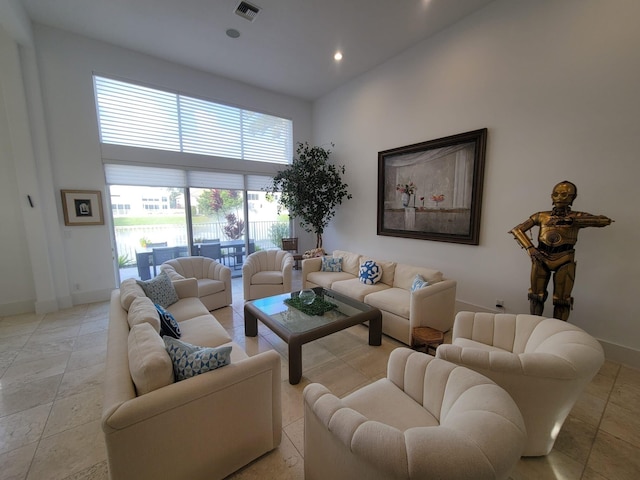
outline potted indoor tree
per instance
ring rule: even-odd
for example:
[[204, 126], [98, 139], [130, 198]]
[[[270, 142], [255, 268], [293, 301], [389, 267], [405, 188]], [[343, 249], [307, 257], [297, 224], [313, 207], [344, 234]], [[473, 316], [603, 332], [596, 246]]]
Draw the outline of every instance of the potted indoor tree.
[[297, 156], [290, 165], [276, 174], [271, 184], [266, 189], [271, 199], [276, 193], [280, 193], [278, 204], [288, 209], [290, 217], [299, 219], [301, 228], [316, 234], [316, 249], [322, 249], [322, 237], [324, 230], [335, 214], [336, 207], [345, 199], [351, 199], [352, 195], [347, 192], [348, 185], [342, 181], [342, 176], [345, 172], [345, 167], [329, 163], [330, 150], [315, 146], [311, 146], [306, 142], [298, 143], [296, 151]]

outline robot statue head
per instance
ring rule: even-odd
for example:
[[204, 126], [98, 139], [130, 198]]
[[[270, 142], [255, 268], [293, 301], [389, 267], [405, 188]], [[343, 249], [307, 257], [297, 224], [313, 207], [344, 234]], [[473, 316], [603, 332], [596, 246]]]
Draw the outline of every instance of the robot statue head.
[[577, 196], [577, 189], [576, 185], [569, 181], [565, 180], [557, 184], [554, 188], [551, 195], [552, 200], [554, 207], [559, 208], [567, 207], [571, 206], [573, 202]]

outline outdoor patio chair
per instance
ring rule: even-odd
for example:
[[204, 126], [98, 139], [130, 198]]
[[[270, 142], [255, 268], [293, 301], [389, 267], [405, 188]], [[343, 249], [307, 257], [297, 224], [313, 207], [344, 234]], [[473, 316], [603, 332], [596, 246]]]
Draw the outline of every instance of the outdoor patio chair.
[[221, 261], [222, 257], [221, 245], [218, 240], [218, 243], [204, 243], [200, 245], [200, 255], [202, 256]]
[[178, 247], [160, 247], [152, 249], [154, 276], [158, 275], [157, 274], [157, 267], [166, 261], [179, 257], [179, 251]]

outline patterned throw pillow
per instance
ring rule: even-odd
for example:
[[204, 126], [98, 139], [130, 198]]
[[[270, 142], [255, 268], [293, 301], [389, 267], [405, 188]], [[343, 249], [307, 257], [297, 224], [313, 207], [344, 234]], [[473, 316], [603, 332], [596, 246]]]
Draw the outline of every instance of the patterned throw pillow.
[[342, 257], [338, 257], [322, 256], [322, 264], [321, 271], [326, 272], [342, 272]]
[[411, 286], [411, 292], [413, 292], [419, 289], [429, 285], [429, 282], [424, 279], [421, 275], [417, 274], [416, 275]]
[[377, 283], [381, 279], [382, 275], [382, 268], [375, 262], [371, 260], [366, 261], [360, 265], [359, 276], [360, 282], [371, 285]]
[[172, 314], [159, 305], [155, 304], [156, 309], [158, 313], [160, 320], [160, 332], [159, 332], [161, 336], [169, 336], [175, 338], [181, 338], [181, 331], [178, 323], [175, 319]]
[[163, 336], [165, 345], [173, 363], [174, 374], [177, 382], [224, 366], [230, 363], [231, 346], [225, 346], [214, 348], [196, 346], [176, 339], [168, 336]]
[[145, 281], [136, 280], [137, 282], [142, 288], [147, 296], [151, 299], [154, 304], [158, 304], [165, 308], [180, 300], [171, 281], [166, 272], [162, 271], [155, 278]]

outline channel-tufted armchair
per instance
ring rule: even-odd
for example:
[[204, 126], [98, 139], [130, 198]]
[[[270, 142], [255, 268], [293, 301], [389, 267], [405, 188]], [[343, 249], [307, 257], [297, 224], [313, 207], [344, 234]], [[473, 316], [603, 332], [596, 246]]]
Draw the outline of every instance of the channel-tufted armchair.
[[291, 292], [292, 288], [292, 271], [294, 262], [293, 255], [286, 251], [279, 249], [273, 250], [261, 250], [248, 255], [243, 265], [242, 270], [244, 299], [245, 301]]
[[579, 327], [558, 319], [526, 314], [503, 314], [459, 312], [454, 321], [452, 343], [439, 346], [436, 353], [437, 357], [474, 370], [492, 379], [512, 396], [524, 416], [528, 437], [523, 456], [534, 456], [547, 455], [553, 447], [556, 438], [566, 418], [579, 396], [604, 363], [604, 353], [599, 342]]
[[165, 271], [172, 281], [179, 280], [186, 278], [196, 278], [198, 285], [198, 296], [200, 300], [206, 307], [209, 311], [227, 306], [232, 303], [231, 271], [230, 268], [210, 258], [201, 256], [193, 256], [191, 257], [181, 257], [166, 261], [161, 266], [161, 271]]
[[511, 397], [491, 380], [471, 370], [400, 346], [389, 356], [387, 377], [361, 388], [341, 399], [335, 396], [325, 387], [314, 382], [304, 389], [304, 420], [305, 479], [364, 479], [371, 480], [394, 479], [506, 479], [520, 457], [526, 438], [525, 426], [520, 412]]

